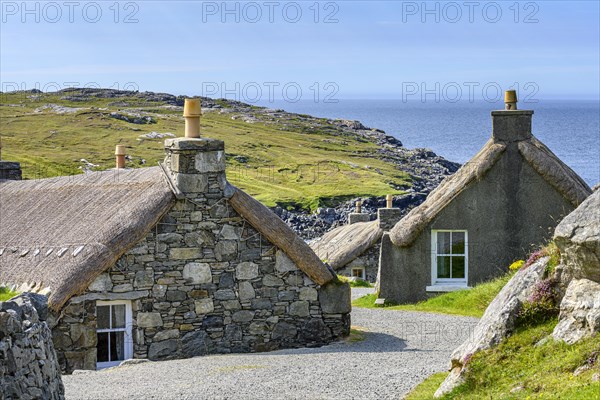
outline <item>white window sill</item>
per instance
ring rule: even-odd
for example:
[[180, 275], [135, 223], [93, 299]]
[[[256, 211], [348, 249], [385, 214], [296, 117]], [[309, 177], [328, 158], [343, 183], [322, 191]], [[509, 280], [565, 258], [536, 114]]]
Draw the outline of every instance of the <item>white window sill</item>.
[[471, 289], [472, 287], [465, 285], [433, 285], [431, 286], [427, 286], [426, 288], [426, 292], [450, 292], [467, 289]]

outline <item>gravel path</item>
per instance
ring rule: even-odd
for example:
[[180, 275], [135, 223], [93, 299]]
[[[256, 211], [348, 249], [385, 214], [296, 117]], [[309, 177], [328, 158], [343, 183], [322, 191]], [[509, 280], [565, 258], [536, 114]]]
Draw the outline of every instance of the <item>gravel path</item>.
[[362, 341], [346, 341], [319, 348], [286, 350], [264, 353], [207, 356], [183, 360], [148, 362], [99, 371], [86, 371], [63, 377], [67, 399], [318, 399], [369, 399], [400, 398], [431, 373], [445, 370], [451, 351], [465, 339], [476, 323], [474, 318], [410, 312], [373, 309], [354, 309], [352, 313], [352, 326], [366, 332]]

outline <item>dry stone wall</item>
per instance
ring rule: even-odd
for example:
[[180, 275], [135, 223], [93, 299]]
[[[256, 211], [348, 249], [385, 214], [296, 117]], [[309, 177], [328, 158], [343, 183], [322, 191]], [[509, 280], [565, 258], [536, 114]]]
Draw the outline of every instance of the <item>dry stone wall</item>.
[[61, 378], [59, 366], [51, 338], [51, 332], [46, 322], [47, 310], [47, 297], [38, 294], [24, 293], [8, 301], [0, 303], [0, 399], [64, 399], [64, 389]]

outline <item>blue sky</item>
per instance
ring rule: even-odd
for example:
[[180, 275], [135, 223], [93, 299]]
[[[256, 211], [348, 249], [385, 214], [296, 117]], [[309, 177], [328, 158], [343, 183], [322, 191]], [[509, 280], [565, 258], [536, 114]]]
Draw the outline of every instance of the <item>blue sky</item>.
[[[70, 9], [61, 2], [29, 2], [24, 10], [21, 2], [2, 1], [0, 78], [3, 90], [38, 87], [49, 91], [76, 82], [82, 85], [170, 92], [178, 94], [209, 94], [213, 97], [268, 97], [270, 88], [275, 98], [295, 96], [299, 88], [304, 99], [331, 94], [337, 98], [397, 98], [422, 95], [426, 90], [447, 96], [473, 97], [494, 96], [495, 87], [505, 88], [518, 84], [521, 96], [534, 93], [537, 98], [598, 99], [600, 87], [599, 1], [571, 2], [548, 1], [526, 2], [471, 2], [469, 7], [463, 2], [344, 1], [330, 2], [252, 2], [140, 1], [134, 2], [78, 1]], [[124, 21], [132, 12], [130, 24]]]

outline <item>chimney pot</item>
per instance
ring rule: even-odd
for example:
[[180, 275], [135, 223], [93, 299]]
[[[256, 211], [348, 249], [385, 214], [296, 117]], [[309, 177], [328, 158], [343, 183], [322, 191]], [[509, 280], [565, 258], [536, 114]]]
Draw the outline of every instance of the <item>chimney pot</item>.
[[505, 92], [505, 96], [504, 100], [505, 104], [505, 110], [517, 110], [517, 97], [516, 90], [506, 90]]
[[386, 208], [392, 208], [393, 206], [393, 195], [389, 194], [386, 197]]
[[201, 98], [186, 98], [184, 104], [184, 110], [183, 115], [185, 119], [185, 138], [200, 138], [200, 127], [201, 105]]
[[357, 213], [361, 213], [362, 202], [361, 200], [357, 200], [355, 204], [356, 207], [355, 212]]
[[125, 146], [123, 145], [116, 145], [115, 151], [116, 161], [116, 168], [125, 168]]

